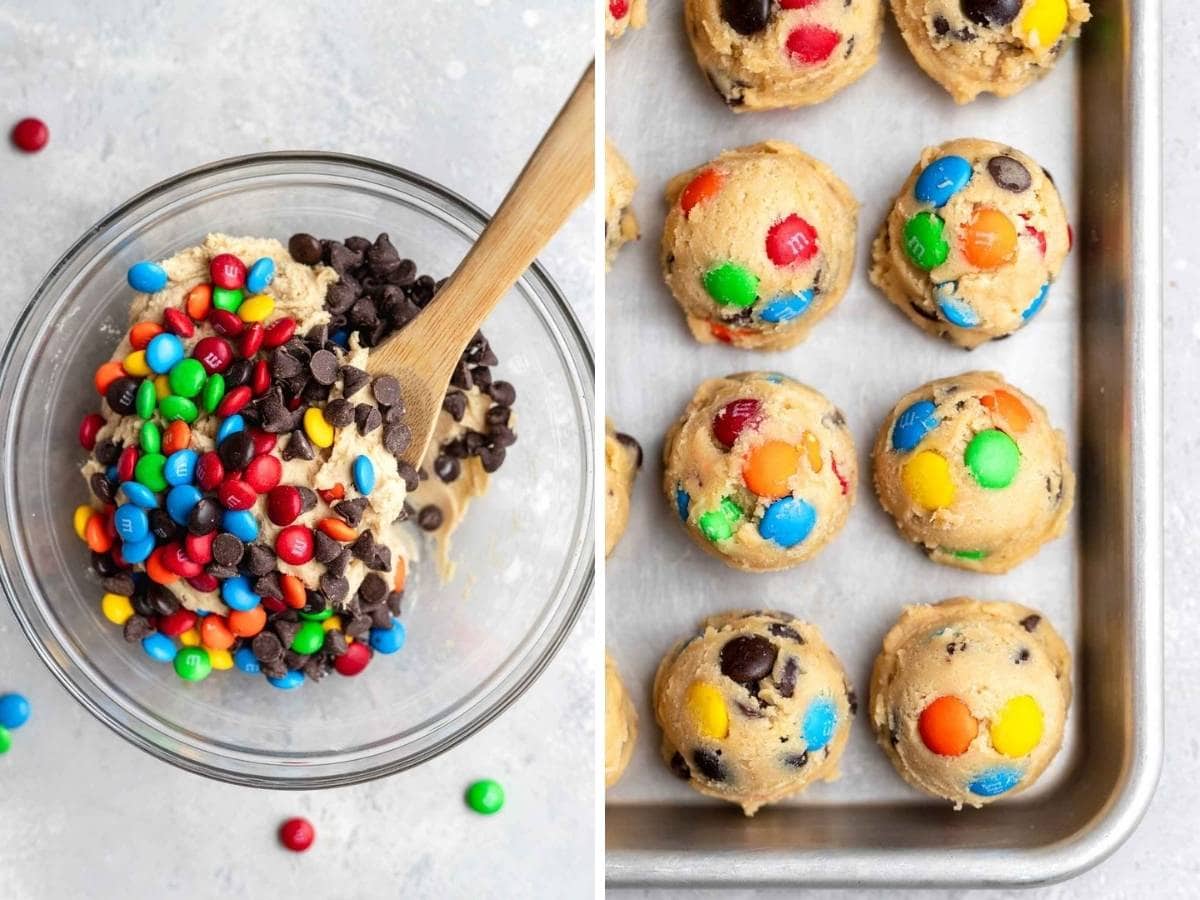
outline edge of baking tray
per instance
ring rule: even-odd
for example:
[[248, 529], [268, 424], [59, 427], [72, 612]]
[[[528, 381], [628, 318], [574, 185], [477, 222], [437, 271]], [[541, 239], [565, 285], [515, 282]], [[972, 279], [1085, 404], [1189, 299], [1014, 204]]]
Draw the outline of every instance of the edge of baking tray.
[[1130, 57], [1130, 164], [1130, 381], [1132, 416], [1132, 524], [1130, 640], [1133, 645], [1130, 692], [1137, 714], [1132, 725], [1130, 761], [1123, 778], [1102, 810], [1067, 839], [1034, 850], [980, 849], [963, 854], [942, 852], [933, 867], [927, 854], [913, 854], [910, 849], [789, 852], [747, 849], [711, 854], [663, 854], [657, 851], [616, 850], [606, 855], [606, 882], [612, 887], [702, 885], [706, 887], [792, 886], [952, 886], [1044, 885], [1076, 876], [1106, 859], [1134, 832], [1151, 803], [1161, 769], [1163, 752], [1162, 395], [1161, 30], [1161, 0], [1133, 0]]

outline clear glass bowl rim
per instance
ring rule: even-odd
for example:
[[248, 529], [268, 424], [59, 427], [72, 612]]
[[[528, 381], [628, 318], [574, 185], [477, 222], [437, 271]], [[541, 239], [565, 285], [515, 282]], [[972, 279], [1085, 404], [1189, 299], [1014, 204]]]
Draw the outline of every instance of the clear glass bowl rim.
[[[56, 654], [21, 600], [7, 558], [13, 551], [10, 545], [0, 552], [0, 585], [22, 631], [43, 663], [71, 696], [97, 719], [135, 747], [180, 768], [223, 782], [262, 788], [305, 790], [363, 783], [420, 765], [457, 745], [486, 726], [524, 694], [551, 661], [574, 626], [591, 595], [595, 574], [594, 554], [585, 552], [577, 559], [575, 573], [566, 583], [576, 583], [574, 595], [546, 641], [528, 648], [538, 656], [484, 710], [469, 710], [467, 720], [416, 754], [387, 760], [353, 771], [298, 775], [293, 767], [284, 776], [268, 774], [263, 763], [253, 771], [233, 769], [171, 750], [142, 732], [114, 702], [106, 707], [75, 681], [75, 665], [66, 654]], [[393, 181], [392, 185], [424, 192], [477, 235], [491, 219], [483, 210], [457, 193], [411, 170], [365, 157], [326, 151], [276, 151], [229, 157], [188, 169], [150, 186], [114, 208], [84, 232], [50, 268], [15, 321], [0, 353], [0, 398], [4, 398], [19, 345], [30, 329], [43, 325], [39, 312], [56, 295], [50, 292], [90, 244], [123, 219], [174, 191], [215, 176], [245, 176], [258, 167], [273, 167], [268, 174], [305, 174], [304, 166], [327, 166]], [[587, 418], [585, 428], [593, 429], [594, 358], [591, 345], [569, 302], [539, 261], [535, 261], [522, 278], [535, 284], [539, 295], [548, 300], [567, 341], [558, 351], [583, 370], [571, 373], [582, 381]], [[4, 467], [0, 475], [0, 521], [9, 521], [10, 448], [0, 447]], [[8, 432], [12, 403], [5, 408], [0, 435]], [[594, 539], [594, 528], [589, 524], [584, 536]], [[290, 165], [297, 167], [290, 172], [277, 170]], [[595, 479], [591, 465], [584, 467]], [[41, 608], [35, 614], [45, 621]]]

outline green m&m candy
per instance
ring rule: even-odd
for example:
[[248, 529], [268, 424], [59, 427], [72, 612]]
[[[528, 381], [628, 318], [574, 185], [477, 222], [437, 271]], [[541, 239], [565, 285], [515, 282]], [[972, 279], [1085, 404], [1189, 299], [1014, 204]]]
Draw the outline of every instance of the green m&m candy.
[[187, 398], [193, 398], [200, 393], [206, 381], [207, 373], [202, 363], [194, 358], [186, 358], [177, 363], [171, 370], [168, 376], [168, 381], [173, 394]]
[[135, 411], [140, 418], [147, 420], [153, 416], [158, 401], [155, 385], [153, 379], [148, 378], [143, 380], [136, 391], [135, 400]]
[[220, 373], [214, 373], [208, 377], [203, 389], [201, 399], [201, 404], [206, 413], [211, 414], [215, 412], [224, 396], [226, 388], [224, 376]]
[[196, 404], [190, 399], [172, 394], [162, 398], [158, 406], [162, 415], [168, 422], [180, 420], [190, 424], [198, 417], [198, 410]]
[[964, 461], [975, 480], [983, 487], [989, 489], [1000, 489], [1009, 486], [1017, 474], [1020, 462], [1020, 452], [1015, 442], [1008, 434], [997, 429], [989, 429], [976, 434], [970, 441], [964, 454]]
[[713, 300], [719, 304], [744, 308], [753, 304], [757, 300], [759, 278], [747, 269], [732, 262], [727, 262], [707, 272], [703, 279], [704, 287]]
[[297, 632], [290, 648], [296, 653], [303, 655], [309, 655], [315, 653], [321, 649], [324, 643], [326, 633], [320, 622], [312, 621], [306, 621]]
[[156, 454], [160, 453], [162, 444], [161, 429], [153, 422], [147, 420], [141, 427], [139, 437], [139, 442], [142, 450], [148, 454]]
[[307, 621], [318, 622], [323, 622], [332, 617], [333, 613], [332, 607], [327, 607], [321, 611], [312, 613], [301, 610], [299, 614], [300, 619]]
[[212, 664], [208, 653], [203, 647], [183, 647], [176, 655], [174, 659], [174, 667], [177, 674], [183, 680], [196, 682], [201, 681], [208, 677], [212, 670]]
[[491, 815], [496, 813], [504, 806], [505, 796], [503, 788], [497, 781], [490, 779], [483, 779], [473, 783], [468, 787], [465, 797], [468, 806], [476, 812], [485, 815]]
[[231, 312], [236, 313], [242, 302], [244, 297], [244, 292], [240, 289], [230, 289], [218, 287], [214, 287], [212, 294], [212, 303], [215, 308]]
[[981, 550], [962, 550], [960, 551], [952, 551], [953, 556], [960, 559], [975, 561], [983, 560], [988, 556], [987, 551]]
[[144, 455], [137, 461], [134, 472], [136, 481], [155, 492], [165, 491], [167, 485], [164, 474], [165, 458], [161, 453], [149, 453]]
[[4, 755], [10, 750], [12, 745], [11, 734], [7, 728], [0, 726], [0, 755]]
[[725, 497], [718, 508], [704, 513], [698, 518], [698, 526], [706, 538], [712, 542], [727, 540], [733, 535], [735, 526], [740, 522], [743, 516], [742, 511], [731, 498]]
[[910, 259], [917, 266], [927, 271], [935, 268], [945, 262], [949, 254], [949, 245], [944, 236], [944, 221], [934, 213], [924, 210], [907, 221], [904, 231], [905, 248]]

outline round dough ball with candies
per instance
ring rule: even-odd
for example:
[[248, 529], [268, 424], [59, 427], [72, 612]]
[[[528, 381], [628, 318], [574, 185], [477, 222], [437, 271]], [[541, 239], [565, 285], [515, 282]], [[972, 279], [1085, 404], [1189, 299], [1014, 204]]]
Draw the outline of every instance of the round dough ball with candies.
[[921, 329], [968, 349], [1017, 331], [1042, 310], [1073, 242], [1063, 203], [1048, 173], [1030, 157], [1006, 145], [978, 139], [961, 139], [926, 149], [900, 193], [873, 246], [871, 281]]
[[990, 573], [1002, 573], [1036, 553], [1044, 543], [1062, 535], [1073, 502], [1074, 476], [1068, 463], [1064, 435], [1052, 427], [1043, 408], [996, 373], [974, 372], [931, 382], [903, 397], [879, 431], [873, 454], [875, 486], [881, 502], [906, 537], [923, 545], [935, 562]]
[[698, 636], [677, 645], [661, 662], [653, 687], [655, 713], [663, 734], [662, 753], [672, 771], [700, 793], [736, 803], [750, 816], [763, 806], [803, 790], [814, 781], [835, 779], [857, 704], [842, 666], [816, 628], [785, 613], [733, 611], [706, 619]]
[[1038, 612], [1020, 605], [956, 598], [933, 605], [908, 606], [885, 638], [873, 671], [870, 705], [871, 719], [878, 741], [900, 775], [915, 788], [962, 806], [978, 807], [1030, 787], [1051, 762], [1061, 745], [1071, 693], [1069, 650], [1055, 630]]
[[850, 281], [854, 260], [857, 204], [848, 187], [829, 168], [789, 143], [772, 141], [725, 152], [710, 162], [674, 178], [667, 188], [668, 211], [661, 246], [661, 264], [666, 283], [685, 314], [692, 333], [701, 342], [719, 341], [746, 348], [786, 349], [802, 341], [817, 322], [840, 302]]
[[841, 530], [853, 504], [858, 483], [855, 446], [842, 413], [819, 392], [776, 373], [741, 373], [704, 382], [666, 438], [664, 487], [669, 504], [695, 542], [729, 566], [753, 573], [789, 568], [811, 558]]

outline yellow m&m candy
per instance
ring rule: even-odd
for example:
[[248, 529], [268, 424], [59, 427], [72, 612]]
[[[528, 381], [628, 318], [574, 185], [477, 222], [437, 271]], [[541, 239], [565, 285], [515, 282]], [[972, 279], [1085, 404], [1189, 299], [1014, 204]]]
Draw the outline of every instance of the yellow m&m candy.
[[990, 735], [993, 746], [998, 752], [1009, 758], [1017, 758], [1025, 756], [1037, 746], [1041, 739], [1044, 727], [1044, 719], [1042, 711], [1034, 698], [1028, 695], [1021, 695], [1007, 701], [990, 727]]
[[1047, 50], [1055, 45], [1061, 37], [1066, 27], [1069, 13], [1067, 0], [1031, 0], [1018, 23], [1018, 34], [1026, 45], [1033, 49]]
[[75, 508], [73, 515], [73, 526], [76, 534], [82, 540], [86, 540], [86, 526], [94, 511], [89, 505], [81, 505]]
[[118, 594], [106, 593], [103, 597], [101, 603], [102, 614], [110, 621], [117, 625], [122, 626], [135, 614], [130, 598]]
[[902, 472], [902, 483], [905, 491], [914, 502], [927, 509], [934, 510], [946, 507], [952, 504], [956, 495], [955, 487], [950, 475], [949, 463], [942, 455], [934, 451], [925, 450], [918, 453], [905, 463]]
[[327, 448], [332, 445], [334, 438], [334, 429], [325, 418], [322, 411], [316, 407], [310, 407], [305, 413], [303, 419], [303, 429], [310, 440], [316, 447]]
[[237, 311], [238, 316], [245, 322], [262, 322], [274, 311], [275, 301], [270, 295], [258, 294], [247, 298], [240, 306]]
[[720, 740], [727, 737], [729, 732], [729, 715], [721, 692], [713, 685], [703, 682], [694, 682], [689, 687], [685, 696], [685, 702], [688, 713], [699, 733], [703, 736]]

